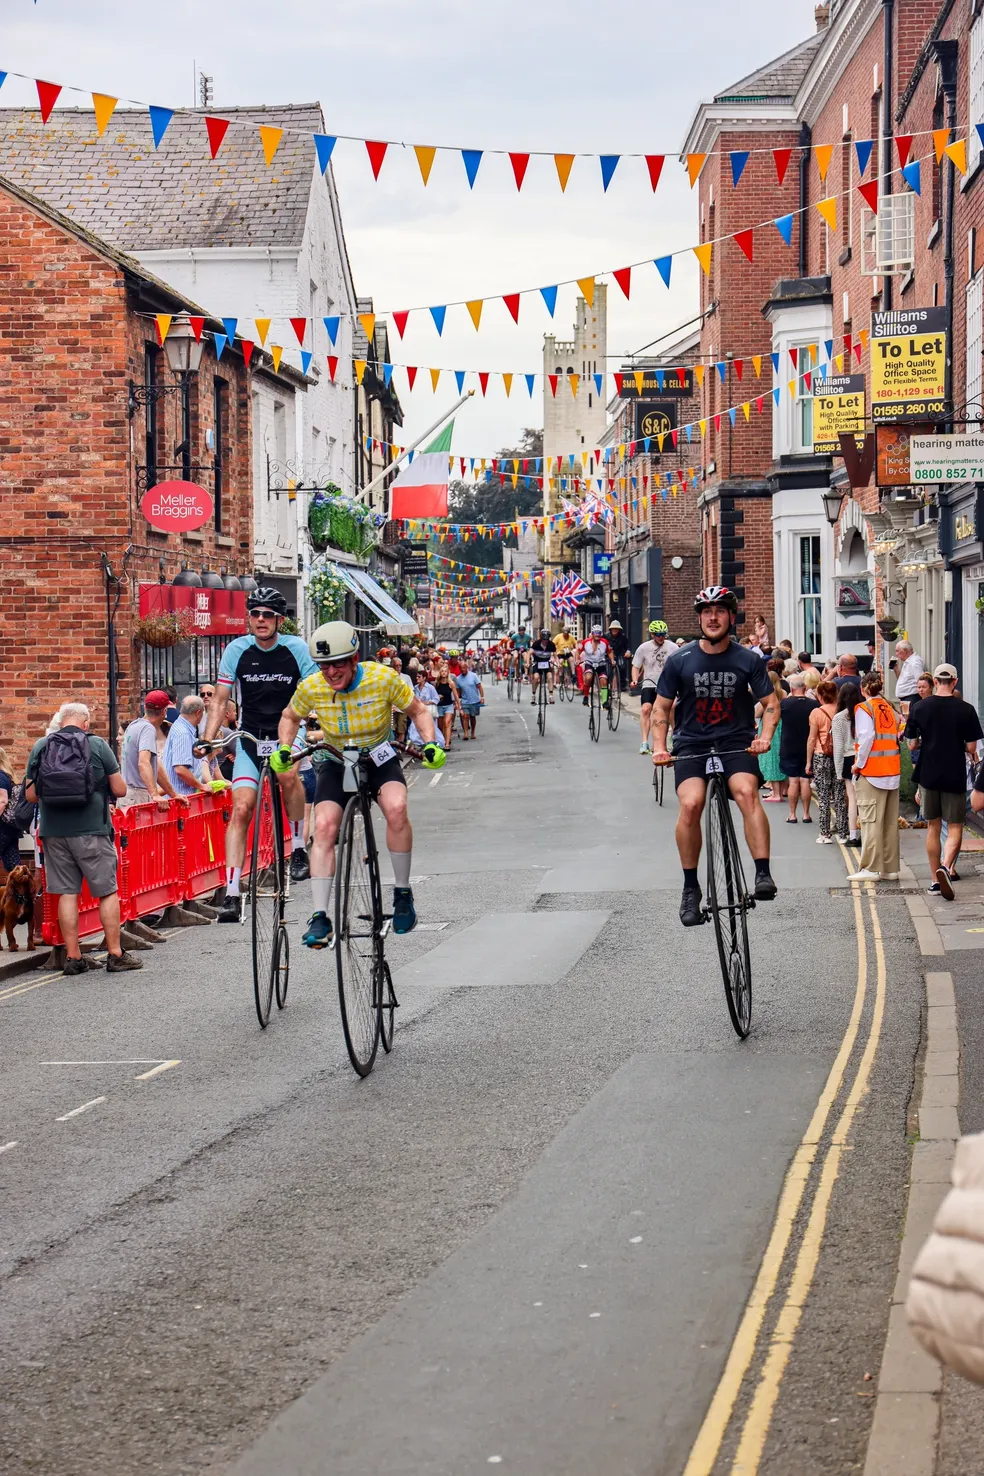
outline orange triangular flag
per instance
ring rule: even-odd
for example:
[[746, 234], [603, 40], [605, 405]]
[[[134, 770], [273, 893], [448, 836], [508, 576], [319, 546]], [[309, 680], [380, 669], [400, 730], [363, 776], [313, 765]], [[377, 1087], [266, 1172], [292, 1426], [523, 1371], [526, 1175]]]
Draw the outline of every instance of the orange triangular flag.
[[283, 347], [278, 345], [271, 345], [271, 355], [275, 372], [279, 372], [283, 351]]
[[941, 128], [933, 131], [933, 140], [937, 165], [941, 162], [949, 140], [950, 128]]
[[756, 378], [761, 377], [762, 355], [752, 355], [752, 362]]
[[837, 231], [837, 197], [829, 197], [816, 203], [816, 209], [832, 231]]
[[700, 363], [694, 365], [694, 375], [699, 389], [702, 388], [704, 380], [705, 370], [705, 366]]
[[576, 373], [569, 373], [568, 378], [572, 394], [576, 399], [580, 376]]
[[[374, 329], [376, 317], [375, 313], [364, 313], [358, 315], [358, 319], [368, 342], [371, 344], [373, 340]], [[361, 375], [358, 381], [361, 385]]]
[[589, 308], [593, 307], [595, 284], [595, 278], [577, 279], [577, 284]]
[[692, 248], [706, 276], [710, 275], [711, 262], [712, 256], [712, 243], [708, 242]]
[[92, 98], [96, 121], [97, 132], [100, 137], [103, 135], [118, 102], [117, 98], [93, 92]]
[[506, 397], [510, 396], [513, 377], [512, 373], [503, 372], [502, 376]]
[[156, 314], [155, 319], [157, 326], [160, 346], [163, 346], [170, 328], [174, 316], [170, 314]]
[[415, 145], [414, 150], [424, 186], [428, 183], [429, 177], [437, 149], [433, 146]]
[[255, 325], [261, 346], [265, 346], [267, 336], [271, 323], [271, 318], [254, 319]]
[[691, 188], [693, 188], [701, 172], [707, 156], [706, 153], [692, 153], [687, 155], [686, 160], [686, 164]]
[[575, 156], [571, 154], [554, 154], [555, 164], [562, 192], [566, 191], [568, 181]]
[[357, 385], [361, 386], [363, 381], [364, 374], [368, 363], [364, 360], [355, 359], [354, 364]]
[[814, 152], [821, 181], [825, 181], [834, 149], [834, 145], [829, 144], [825, 145], [818, 145], [814, 147]]
[[435, 368], [431, 367], [429, 371], [432, 383], [432, 390], [436, 393], [440, 377], [441, 372], [440, 368]]
[[258, 129], [264, 154], [266, 165], [270, 166], [284, 133], [284, 129], [267, 125], [258, 125]]
[[862, 349], [867, 348], [869, 335], [868, 329], [861, 328], [858, 335]]
[[966, 141], [961, 139], [955, 141], [947, 146], [944, 151], [945, 155], [951, 160], [962, 175], [967, 173]]
[[479, 330], [484, 300], [480, 299], [466, 302], [466, 307], [472, 320], [475, 329]]
[[640, 370], [633, 371], [634, 380], [637, 392], [637, 396], [641, 396], [643, 392], [644, 378], [645, 378], [644, 371]]

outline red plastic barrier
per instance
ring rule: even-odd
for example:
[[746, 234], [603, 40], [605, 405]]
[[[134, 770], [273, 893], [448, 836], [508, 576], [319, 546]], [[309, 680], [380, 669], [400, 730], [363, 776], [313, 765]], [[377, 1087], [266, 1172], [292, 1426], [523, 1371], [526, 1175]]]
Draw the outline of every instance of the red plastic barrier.
[[178, 822], [181, 834], [180, 863], [181, 901], [212, 892], [225, 883], [225, 830], [231, 814], [231, 793], [227, 791], [219, 795], [193, 795], [179, 813]]
[[[260, 847], [261, 864], [267, 867], [273, 860], [273, 837], [272, 810], [264, 804], [263, 812], [260, 817], [261, 828]], [[243, 877], [251, 873], [254, 833], [257, 813], [255, 809], [247, 831]], [[285, 856], [290, 857], [292, 850], [291, 824], [281, 797], [282, 826], [284, 837]]]
[[[79, 936], [84, 937], [102, 932], [102, 928], [99, 918], [98, 903], [92, 896], [87, 883], [83, 882], [83, 886], [79, 897]], [[43, 921], [41, 929], [41, 939], [44, 944], [54, 946], [64, 942], [57, 919], [57, 896], [46, 891], [42, 894], [43, 912]], [[43, 881], [43, 868], [41, 874]]]
[[158, 912], [183, 900], [181, 873], [181, 813], [178, 806], [172, 805], [165, 811], [157, 809], [156, 805], [142, 804], [115, 811], [114, 817], [121, 860], [118, 875], [121, 915], [124, 921], [150, 913]]

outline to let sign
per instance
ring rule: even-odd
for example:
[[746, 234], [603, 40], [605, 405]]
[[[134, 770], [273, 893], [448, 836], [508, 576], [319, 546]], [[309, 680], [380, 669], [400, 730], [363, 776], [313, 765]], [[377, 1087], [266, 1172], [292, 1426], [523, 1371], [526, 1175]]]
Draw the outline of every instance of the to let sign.
[[944, 412], [946, 345], [946, 313], [944, 307], [873, 313], [871, 334], [872, 418], [874, 422], [925, 419]]
[[208, 492], [196, 484], [179, 480], [159, 483], [143, 494], [140, 505], [143, 514], [149, 524], [160, 531], [181, 533], [198, 530], [213, 517], [213, 502]]
[[865, 379], [863, 375], [831, 376], [813, 396], [813, 449], [816, 454], [840, 455], [840, 433], [846, 433], [863, 436], [865, 428]]

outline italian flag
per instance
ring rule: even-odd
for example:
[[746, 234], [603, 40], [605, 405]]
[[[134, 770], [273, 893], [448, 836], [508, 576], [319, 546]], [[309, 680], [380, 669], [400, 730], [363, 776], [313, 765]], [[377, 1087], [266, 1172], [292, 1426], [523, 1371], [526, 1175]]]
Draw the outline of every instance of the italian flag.
[[390, 519], [405, 519], [447, 517], [448, 511], [449, 456], [454, 422], [452, 419], [424, 450], [415, 454], [409, 464], [404, 466], [391, 486]]

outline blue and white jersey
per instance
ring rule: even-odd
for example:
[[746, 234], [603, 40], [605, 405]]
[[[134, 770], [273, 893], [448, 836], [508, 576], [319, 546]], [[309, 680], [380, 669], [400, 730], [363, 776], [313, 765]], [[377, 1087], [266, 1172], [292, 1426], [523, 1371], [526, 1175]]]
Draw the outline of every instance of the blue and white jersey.
[[223, 652], [217, 681], [234, 687], [241, 728], [261, 739], [276, 738], [282, 712], [290, 701], [300, 681], [318, 671], [305, 641], [298, 636], [280, 634], [272, 647], [261, 648], [252, 635], [241, 636], [230, 642]]

